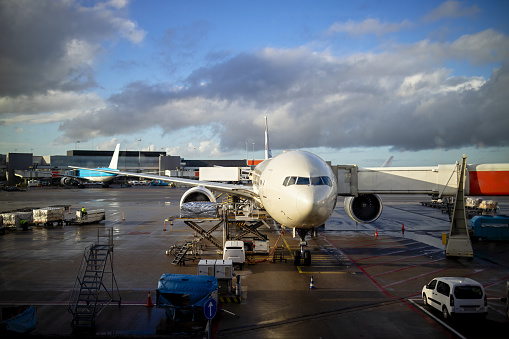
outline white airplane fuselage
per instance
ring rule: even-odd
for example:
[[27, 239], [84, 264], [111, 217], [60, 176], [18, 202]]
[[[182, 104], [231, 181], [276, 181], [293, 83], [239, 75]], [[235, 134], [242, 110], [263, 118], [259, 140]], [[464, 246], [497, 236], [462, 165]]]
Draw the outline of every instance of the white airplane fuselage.
[[331, 167], [319, 157], [309, 152], [303, 151], [287, 151], [273, 158], [264, 161], [255, 167], [253, 178], [253, 191], [258, 194], [260, 203], [274, 220], [286, 227], [304, 229], [315, 228], [325, 223], [332, 213], [336, 205], [337, 197], [337, 182]]

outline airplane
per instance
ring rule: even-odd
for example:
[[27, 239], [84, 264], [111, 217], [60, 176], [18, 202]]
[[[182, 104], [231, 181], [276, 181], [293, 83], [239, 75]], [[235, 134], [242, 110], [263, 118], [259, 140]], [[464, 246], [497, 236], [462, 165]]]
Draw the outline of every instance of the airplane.
[[[268, 142], [268, 131], [267, 118], [265, 117], [265, 159], [255, 167], [252, 173], [252, 186], [248, 186], [204, 181], [147, 174], [97, 169], [92, 170], [103, 172], [183, 184], [194, 186], [184, 193], [180, 202], [182, 204], [195, 201], [217, 201], [213, 192], [225, 193], [251, 202], [259, 209], [265, 210], [270, 216], [274, 220], [284, 228], [292, 228], [300, 237], [300, 251], [294, 251], [294, 264], [299, 265], [302, 257], [306, 266], [311, 265], [311, 252], [304, 249], [307, 244], [305, 237], [310, 231], [315, 237], [317, 228], [325, 224], [335, 209], [338, 196], [338, 184], [337, 179], [330, 165], [318, 156], [310, 152], [301, 150], [288, 150], [272, 158]], [[344, 209], [349, 217], [359, 223], [370, 223], [376, 221], [381, 215], [383, 206], [381, 198], [377, 193], [366, 193], [345, 197]], [[380, 169], [390, 167], [394, 157], [390, 157]], [[508, 190], [504, 185], [504, 191]]]
[[[117, 176], [119, 152], [120, 144], [117, 144], [113, 155], [110, 162], [109, 167], [105, 168], [85, 169], [80, 169], [72, 170], [73, 174], [68, 174], [64, 175], [61, 179], [61, 184], [65, 186], [66, 185], [71, 185], [74, 183], [83, 184], [87, 182], [97, 182], [102, 183], [103, 187], [108, 187], [110, 182]], [[101, 172], [97, 170], [107, 170], [111, 172]], [[76, 167], [68, 166], [74, 168]]]

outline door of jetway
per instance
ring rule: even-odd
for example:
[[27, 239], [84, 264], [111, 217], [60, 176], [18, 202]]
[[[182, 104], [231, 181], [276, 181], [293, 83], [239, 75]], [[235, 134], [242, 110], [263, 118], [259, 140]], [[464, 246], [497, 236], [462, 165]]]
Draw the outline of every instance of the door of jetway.
[[358, 185], [357, 176], [357, 169], [358, 169], [356, 165], [337, 165], [332, 167], [333, 171], [336, 176], [338, 189], [338, 195], [343, 196], [358, 196], [357, 189]]

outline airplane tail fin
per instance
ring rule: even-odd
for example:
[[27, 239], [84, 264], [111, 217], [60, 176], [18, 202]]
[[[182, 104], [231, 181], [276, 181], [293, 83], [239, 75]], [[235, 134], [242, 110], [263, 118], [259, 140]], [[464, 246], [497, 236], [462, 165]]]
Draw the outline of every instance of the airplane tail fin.
[[268, 126], [267, 122], [267, 118], [265, 115], [265, 159], [266, 159], [272, 158], [271, 149], [270, 151], [269, 143]]
[[381, 167], [391, 167], [392, 165], [392, 163], [394, 156], [390, 156], [384, 163]]
[[118, 164], [119, 152], [120, 144], [117, 144], [112, 158], [109, 167], [111, 169], [118, 169]]

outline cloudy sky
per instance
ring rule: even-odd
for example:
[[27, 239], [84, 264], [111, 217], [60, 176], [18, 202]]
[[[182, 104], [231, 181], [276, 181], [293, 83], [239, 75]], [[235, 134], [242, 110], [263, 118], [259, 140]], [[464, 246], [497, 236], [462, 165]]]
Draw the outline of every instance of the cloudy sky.
[[37, 155], [63, 154], [72, 149], [113, 149], [116, 143], [129, 150], [161, 150], [190, 159], [242, 159], [247, 157], [263, 158], [264, 116], [268, 117], [273, 155], [287, 149], [307, 149], [336, 164], [358, 164], [362, 166], [378, 166], [391, 155], [395, 155], [394, 166], [432, 165], [454, 163], [466, 152], [469, 163], [509, 162], [509, 1], [354, 1], [326, 0], [236, 1], [232, 0], [202, 1], [113, 0], [109, 1], [35, 0], [1, 0], [0, 8], [0, 154], [11, 152], [32, 152]]

